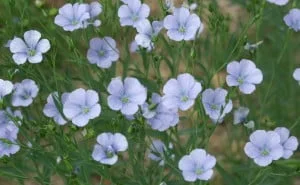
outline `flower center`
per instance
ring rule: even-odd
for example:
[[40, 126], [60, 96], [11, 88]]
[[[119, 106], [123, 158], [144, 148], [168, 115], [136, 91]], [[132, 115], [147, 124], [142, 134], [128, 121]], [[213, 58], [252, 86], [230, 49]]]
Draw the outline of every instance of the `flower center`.
[[31, 49], [28, 51], [28, 55], [32, 57], [33, 56], [35, 56], [36, 52], [34, 49]]
[[139, 17], [136, 15], [132, 15], [132, 19], [134, 23], [135, 22], [138, 21]]
[[199, 168], [198, 169], [197, 168], [195, 172], [197, 175], [201, 175], [203, 172], [203, 170]]
[[25, 92], [21, 97], [25, 100], [30, 98], [31, 97], [29, 92]]
[[182, 96], [184, 97], [181, 97], [181, 101], [186, 102], [190, 99], [186, 96]]
[[121, 101], [123, 102], [121, 103], [128, 103], [129, 101], [130, 100], [126, 97], [122, 97]]
[[151, 38], [152, 43], [153, 42], [157, 41], [157, 36], [156, 35], [152, 35]]
[[75, 26], [76, 25], [79, 23], [77, 20], [73, 20], [72, 19], [71, 24]]
[[268, 156], [269, 155], [269, 151], [266, 149], [264, 149], [261, 151], [261, 155], [264, 156]]
[[110, 146], [106, 151], [105, 153], [107, 158], [112, 158], [115, 154], [112, 148]]
[[213, 104], [209, 106], [211, 107], [210, 108], [213, 110], [218, 110], [218, 106], [214, 104]]
[[84, 107], [82, 110], [82, 113], [86, 114], [91, 110], [87, 107]]
[[237, 81], [241, 86], [244, 82], [244, 78], [242, 77], [238, 77]]
[[178, 30], [180, 33], [185, 33], [186, 31], [185, 27], [184, 26], [180, 26]]
[[104, 56], [105, 54], [106, 53], [102, 50], [101, 49], [98, 53], [99, 56]]

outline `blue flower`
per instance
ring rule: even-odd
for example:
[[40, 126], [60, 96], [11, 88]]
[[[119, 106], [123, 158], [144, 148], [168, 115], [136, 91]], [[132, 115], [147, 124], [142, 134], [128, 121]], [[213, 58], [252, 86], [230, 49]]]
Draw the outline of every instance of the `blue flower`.
[[21, 125], [21, 121], [19, 120], [23, 119], [23, 116], [20, 110], [11, 111], [13, 110], [9, 107], [7, 107], [6, 110], [0, 110], [0, 125], [4, 125], [11, 122], [12, 123], [18, 124]]
[[[131, 42], [129, 46], [129, 49], [131, 53], [135, 53], [140, 52], [140, 48], [141, 49], [135, 40]], [[147, 52], [149, 52], [153, 49], [150, 47], [149, 47], [147, 48]]]
[[246, 107], [239, 107], [238, 109], [234, 111], [234, 120], [233, 122], [235, 125], [238, 124], [245, 122], [247, 117], [249, 113], [249, 109]]
[[97, 143], [94, 147], [94, 149], [92, 155], [93, 159], [103, 164], [112, 165], [116, 163], [118, 159], [118, 152], [122, 152], [127, 150], [128, 146], [128, 144], [127, 140], [125, 136], [119, 133], [111, 134], [113, 133], [101, 133], [97, 138]]
[[35, 30], [31, 30], [24, 33], [24, 42], [21, 38], [17, 37], [16, 37], [11, 41], [9, 46], [10, 50], [13, 54], [13, 59], [14, 61], [17, 65], [24, 64], [28, 59], [29, 63], [39, 63], [41, 62], [43, 58], [42, 54], [47, 52], [50, 48], [50, 45], [49, 40], [45, 39], [40, 40], [41, 36], [41, 33]]
[[76, 90], [75, 90], [69, 94], [64, 104], [63, 105], [63, 112], [66, 117], [67, 118], [71, 120], [74, 125], [81, 127], [87, 125], [90, 119], [93, 119], [99, 116], [101, 112], [101, 107], [99, 103], [98, 104], [99, 98], [98, 94], [96, 91], [92, 90], [85, 90], [81, 88], [80, 88]]
[[44, 115], [46, 116], [54, 119], [54, 121], [60, 125], [63, 125], [67, 123], [67, 120], [65, 120], [64, 116], [61, 114], [57, 106], [58, 106], [57, 104], [61, 103], [62, 105], [65, 104], [65, 103], [67, 99], [69, 94], [67, 93], [63, 93], [61, 98], [61, 102], [60, 103], [59, 97], [57, 92], [54, 92], [49, 95], [47, 99], [47, 103], [44, 108], [43, 111]]
[[135, 40], [138, 45], [144, 48], [150, 48], [151, 51], [154, 47], [154, 43], [153, 42], [155, 41], [158, 34], [161, 30], [163, 27], [163, 23], [160, 21], [153, 21], [151, 26], [150, 20], [146, 19], [144, 20], [139, 22], [136, 27], [138, 34], [135, 36]]
[[147, 123], [152, 127], [152, 129], [160, 131], [164, 131], [171, 127], [172, 127], [178, 124], [179, 120], [179, 115], [177, 111], [177, 109], [169, 109], [164, 106], [159, 95], [153, 92], [152, 97], [151, 105], [145, 103], [142, 107], [143, 116], [147, 119]]
[[232, 102], [230, 99], [227, 103], [226, 101], [226, 97], [228, 93], [226, 90], [219, 88], [218, 88], [214, 90], [212, 89], [206, 89], [202, 94], [202, 103], [204, 107], [206, 113], [214, 123], [221, 123], [223, 120], [226, 114], [230, 112], [232, 109]]
[[145, 19], [149, 16], [150, 12], [150, 9], [148, 5], [144, 4], [142, 4], [140, 0], [132, 0], [130, 1], [126, 1], [127, 4], [122, 5], [119, 9], [118, 11], [118, 15], [120, 19], [121, 26], [131, 26], [136, 27], [138, 22], [139, 22]]
[[89, 9], [90, 18], [94, 18], [98, 16], [102, 11], [102, 6], [99, 2], [95, 1], [91, 3], [90, 2]]
[[101, 21], [98, 19], [95, 18], [102, 12], [102, 6], [99, 2], [95, 1], [93, 2], [88, 5], [87, 6], [87, 12], [89, 13], [90, 17], [90, 18], [83, 22], [83, 28], [85, 28], [89, 25], [92, 24], [96, 27], [100, 26], [101, 25]]
[[177, 79], [171, 79], [164, 85], [163, 90], [164, 94], [163, 99], [163, 105], [170, 109], [179, 108], [179, 109], [184, 111], [189, 109], [190, 108], [194, 105], [195, 100], [200, 92], [201, 92], [202, 88], [201, 84], [195, 80], [195, 78], [191, 75], [187, 73], [182, 74], [178, 75]]
[[297, 138], [293, 136], [290, 137], [290, 132], [287, 128], [283, 127], [279, 127], [274, 130], [274, 131], [279, 134], [280, 138], [280, 144], [282, 145], [283, 149], [283, 156], [281, 156], [285, 159], [289, 159], [297, 149], [299, 144]]
[[282, 6], [287, 4], [289, 0], [266, 0], [269, 2], [277, 5]]
[[85, 24], [85, 23], [89, 18], [90, 20], [89, 5], [76, 3], [73, 5], [69, 3], [68, 3], [59, 9], [59, 13], [55, 18], [54, 22], [59, 26], [64, 27], [62, 28], [66, 31], [72, 31], [86, 27]]
[[119, 51], [116, 47], [116, 43], [115, 40], [110, 37], [105, 37], [102, 39], [98, 38], [94, 38], [90, 40], [90, 47], [87, 53], [87, 57], [90, 63], [93, 64], [97, 64], [98, 67], [103, 68], [107, 68], [111, 67], [112, 63], [113, 62], [117, 61], [119, 58]]
[[158, 163], [160, 164], [158, 165], [163, 166], [165, 162], [164, 157], [165, 159], [165, 154], [167, 150], [167, 149], [164, 143], [160, 140], [153, 140], [150, 147], [150, 154], [149, 152], [148, 158], [154, 161], [160, 162]]
[[173, 40], [178, 41], [187, 40], [185, 41], [192, 40], [195, 38], [197, 32], [201, 26], [202, 24], [199, 17], [195, 14], [190, 14], [190, 12], [187, 8], [181, 7], [182, 8], [178, 8], [174, 9], [174, 11], [173, 15], [168, 15], [164, 20], [164, 27], [168, 30], [167, 33], [168, 37]]
[[281, 158], [283, 155], [283, 148], [281, 144], [280, 135], [273, 131], [271, 131], [257, 130], [250, 135], [250, 142], [246, 143], [244, 150], [247, 156], [253, 159], [256, 164], [263, 167], [268, 165], [272, 163], [273, 160], [277, 160]]
[[180, 170], [182, 171], [182, 174], [185, 180], [185, 181], [192, 182], [196, 181], [197, 179], [199, 180], [203, 180], [207, 181], [208, 180], [212, 177], [213, 173], [212, 167], [213, 168], [216, 164], [216, 158], [206, 153], [206, 151], [202, 149], [195, 149], [188, 155], [183, 156], [180, 160], [178, 165]]
[[163, 8], [168, 12], [173, 12], [175, 8], [174, 4], [174, 0], [165, 0], [164, 5], [163, 3]]
[[295, 69], [295, 70], [293, 74], [293, 78], [297, 81], [298, 81], [299, 85], [300, 83], [300, 68], [299, 68]]
[[19, 129], [13, 122], [9, 122], [5, 124], [0, 124], [0, 158], [2, 158], [4, 156], [9, 156], [12, 154], [14, 154], [20, 150], [20, 146], [16, 144], [17, 135], [19, 131]]
[[122, 115], [131, 115], [135, 114], [138, 110], [138, 106], [144, 104], [146, 100], [147, 96], [147, 90], [136, 78], [126, 77], [123, 84], [121, 78], [114, 78], [110, 83], [107, 90], [110, 94], [108, 97], [108, 105], [111, 109], [116, 111], [121, 110]]
[[8, 95], [12, 92], [14, 85], [9, 81], [4, 80], [0, 79], [0, 102], [4, 97], [4, 96]]
[[234, 61], [228, 64], [227, 67], [227, 72], [230, 74], [226, 76], [226, 81], [228, 85], [228, 86], [232, 87], [233, 86], [238, 86], [241, 92], [245, 94], [249, 94], [253, 93], [255, 89], [256, 89], [255, 84], [259, 84], [262, 82], [263, 78], [262, 72], [260, 71], [252, 61], [244, 59], [243, 58], [240, 62]]
[[295, 9], [291, 9], [288, 14], [284, 17], [284, 21], [287, 26], [292, 29], [296, 32], [300, 31], [300, 9], [293, 8]]
[[16, 107], [19, 106], [27, 107], [28, 106], [31, 104], [32, 104], [33, 100], [38, 94], [39, 89], [35, 82], [33, 80], [29, 79], [25, 79], [20, 83], [16, 83], [14, 86], [14, 91], [12, 97], [12, 105]]

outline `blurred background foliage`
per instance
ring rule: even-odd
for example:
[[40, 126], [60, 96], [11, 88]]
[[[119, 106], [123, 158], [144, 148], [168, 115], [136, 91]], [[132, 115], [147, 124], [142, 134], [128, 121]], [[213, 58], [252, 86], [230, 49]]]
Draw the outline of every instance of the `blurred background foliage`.
[[[292, 7], [300, 7], [300, 2], [293, 0], [286, 6], [281, 7], [268, 3], [264, 0], [195, 0], [188, 3], [197, 3], [198, 7], [195, 11], [204, 23], [204, 32], [194, 41], [182, 43], [171, 41], [167, 38], [164, 31], [159, 35], [155, 50], [149, 53], [145, 51], [135, 54], [129, 53], [129, 45], [133, 41], [136, 32], [132, 27], [120, 27], [117, 11], [122, 2], [114, 0], [104, 0], [98, 1], [104, 6], [100, 18], [102, 25], [98, 28], [91, 27], [73, 32], [66, 32], [53, 23], [59, 7], [66, 3], [87, 2], [82, 0], [0, 0], [0, 78], [17, 82], [27, 78], [35, 80], [40, 88], [39, 96], [30, 107], [21, 109], [25, 117], [19, 135], [21, 151], [14, 156], [0, 159], [0, 184], [90, 184], [139, 185], [158, 185], [164, 181], [168, 185], [190, 184], [184, 182], [177, 168], [179, 158], [195, 148], [207, 148], [209, 152], [217, 157], [218, 163], [215, 169], [216, 174], [212, 181], [200, 184], [223, 185], [283, 185], [300, 185], [300, 156], [299, 151], [289, 160], [281, 160], [266, 168], [258, 168], [244, 155], [243, 148], [251, 130], [240, 126], [233, 126], [231, 113], [221, 125], [216, 126], [200, 115], [201, 103], [198, 99], [194, 109], [182, 114], [179, 126], [163, 133], [151, 130], [142, 120], [128, 121], [118, 113], [110, 111], [106, 103], [106, 88], [111, 79], [116, 76], [136, 76], [148, 89], [148, 95], [153, 92], [160, 92], [167, 79], [183, 72], [190, 72], [207, 88], [222, 87], [229, 90], [225, 83], [226, 63], [244, 58], [253, 60], [264, 73], [264, 81], [252, 95], [241, 95], [237, 89], [230, 89], [230, 96], [234, 101], [235, 107], [246, 106], [250, 109], [249, 120], [254, 120], [257, 129], [273, 129], [278, 126], [284, 126], [291, 129], [292, 136], [300, 137], [300, 87], [292, 77], [293, 70], [300, 65], [300, 34], [289, 30], [282, 19]], [[100, 103], [103, 109], [100, 117], [92, 121], [84, 128], [76, 128], [70, 124], [60, 127], [42, 115], [42, 110], [48, 96], [52, 91], [64, 92], [71, 91], [79, 87], [92, 88], [100, 93]], [[15, 36], [22, 37], [24, 31], [35, 29], [42, 33], [42, 37], [50, 40], [51, 48], [40, 65], [27, 64], [18, 66], [13, 62], [9, 49], [2, 46]], [[129, 150], [116, 165], [109, 167], [98, 164], [91, 159], [91, 151], [97, 135], [107, 131], [125, 133], [129, 141]], [[86, 56], [90, 38], [110, 36], [117, 41], [121, 59], [109, 69], [104, 70], [88, 63]], [[148, 161], [146, 152], [152, 138], [159, 138], [166, 143], [172, 142], [174, 146], [175, 160], [168, 159], [165, 168], [159, 167], [156, 163]], [[151, 8], [150, 20], [162, 20], [166, 14], [161, 7], [162, 0], [144, 0]], [[255, 51], [250, 51], [243, 49], [247, 42], [253, 44], [260, 41], [264, 41]], [[33, 147], [26, 146], [29, 141]], [[176, 1], [177, 6], [183, 1]]]

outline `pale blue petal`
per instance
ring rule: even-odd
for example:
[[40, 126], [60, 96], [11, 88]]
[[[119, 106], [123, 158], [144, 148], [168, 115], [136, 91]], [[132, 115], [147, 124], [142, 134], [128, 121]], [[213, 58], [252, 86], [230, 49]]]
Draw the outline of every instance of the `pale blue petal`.
[[35, 63], [33, 64], [37, 63], [40, 63], [41, 62], [43, 58], [42, 53], [39, 52], [37, 53], [33, 56], [28, 56], [28, 61], [31, 63]]
[[119, 152], [124, 151], [126, 151], [128, 147], [128, 143], [126, 137], [123, 135], [119, 133], [115, 133], [117, 134], [114, 134], [113, 143], [112, 145], [115, 150], [115, 151]]
[[138, 105], [134, 103], [126, 103], [128, 104], [124, 104], [121, 109], [122, 114], [127, 115], [131, 115], [135, 114], [138, 110]]
[[256, 157], [260, 156], [260, 152], [258, 147], [254, 145], [250, 142], [246, 143], [246, 144], [244, 148], [244, 150], [247, 156], [251, 158], [258, 158]]
[[256, 158], [255, 157], [254, 162], [258, 165], [263, 167], [267, 166], [272, 163], [272, 157], [270, 156], [260, 156]]
[[258, 147], [263, 147], [266, 142], [267, 138], [267, 132], [263, 130], [257, 130], [250, 135], [250, 140], [252, 143], [253, 144]]
[[119, 97], [113, 96], [115, 95], [109, 95], [107, 101], [108, 99], [108, 106], [113, 110], [117, 111], [121, 109], [123, 105], [122, 102]]
[[31, 30], [24, 33], [24, 39], [27, 45], [28, 46], [33, 49], [34, 48], [35, 48], [38, 42], [41, 37], [41, 36], [40, 32], [39, 32], [35, 30]]
[[49, 40], [45, 39], [43, 39], [39, 41], [36, 47], [36, 51], [38, 52], [45, 53], [50, 49], [50, 44]]
[[10, 51], [13, 53], [26, 53], [28, 48], [24, 41], [21, 39], [17, 37], [15, 38], [11, 41], [11, 42], [9, 46], [10, 47]]
[[197, 176], [198, 179], [201, 180], [205, 180], [206, 181], [212, 178], [213, 172], [213, 170], [209, 170], [207, 171], [206, 171], [203, 173]]

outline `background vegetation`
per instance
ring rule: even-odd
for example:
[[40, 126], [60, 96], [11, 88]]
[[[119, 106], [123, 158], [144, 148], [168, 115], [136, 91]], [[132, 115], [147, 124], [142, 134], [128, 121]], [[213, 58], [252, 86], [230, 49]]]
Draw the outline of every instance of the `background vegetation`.
[[[268, 3], [264, 0], [197, 0], [198, 7], [195, 11], [204, 23], [205, 29], [199, 38], [191, 42], [175, 42], [168, 39], [164, 32], [159, 35], [155, 50], [149, 53], [145, 52], [134, 54], [129, 53], [129, 45], [137, 32], [132, 27], [120, 27], [117, 11], [122, 2], [109, 0], [101, 0], [103, 11], [100, 16], [102, 24], [99, 28], [90, 27], [72, 32], [66, 32], [54, 24], [54, 18], [59, 7], [68, 2], [84, 2], [79, 0], [48, 1], [41, 5], [32, 0], [0, 0], [0, 78], [17, 82], [28, 77], [37, 82], [40, 88], [39, 95], [30, 107], [22, 108], [24, 119], [19, 135], [22, 150], [11, 157], [0, 158], [0, 184], [19, 184], [93, 184], [138, 185], [158, 185], [164, 181], [168, 185], [177, 185], [186, 184], [177, 168], [178, 160], [194, 148], [204, 148], [217, 157], [218, 163], [215, 169], [216, 174], [213, 180], [200, 184], [223, 185], [263, 185], [299, 185], [300, 163], [300, 150], [291, 159], [278, 161], [266, 168], [260, 168], [244, 155], [243, 148], [251, 131], [243, 126], [233, 126], [231, 113], [221, 125], [213, 125], [202, 111], [201, 102], [198, 98], [193, 110], [181, 115], [181, 122], [177, 127], [161, 133], [153, 130], [145, 124], [143, 120], [129, 121], [119, 114], [109, 109], [106, 102], [107, 93], [106, 88], [111, 79], [116, 76], [135, 76], [147, 87], [149, 92], [160, 92], [166, 80], [184, 72], [189, 72], [202, 82], [204, 88], [215, 87], [222, 87], [230, 91], [230, 98], [234, 100], [235, 107], [246, 106], [250, 109], [249, 119], [255, 121], [256, 129], [273, 129], [278, 126], [284, 126], [291, 129], [292, 136], [300, 137], [300, 87], [292, 77], [293, 70], [300, 65], [300, 33], [295, 33], [284, 24], [283, 17], [293, 7], [300, 7], [300, 2], [293, 0], [286, 6], [281, 7]], [[42, 110], [48, 96], [52, 91], [69, 92], [79, 87], [84, 87], [96, 90], [100, 95], [100, 103], [103, 109], [99, 118], [93, 120], [84, 128], [78, 128], [70, 124], [59, 126], [43, 115]], [[21, 37], [24, 31], [35, 29], [42, 33], [42, 37], [50, 40], [51, 50], [45, 55], [42, 64], [28, 64], [17, 66], [13, 61], [9, 49], [1, 46], [15, 36]], [[242, 95], [235, 89], [229, 89], [224, 82], [227, 62], [243, 58], [252, 59], [263, 72], [264, 80], [253, 95]], [[101, 165], [91, 159], [91, 152], [97, 135], [107, 131], [124, 133], [129, 141], [129, 151], [117, 164], [111, 167]], [[90, 38], [110, 36], [117, 40], [121, 59], [109, 69], [104, 70], [88, 63], [86, 56]], [[147, 160], [147, 150], [152, 138], [159, 138], [166, 143], [172, 142], [174, 146], [175, 160], [167, 159], [167, 164], [163, 167]], [[145, 0], [151, 7], [151, 20], [162, 20], [166, 14], [162, 9], [160, 0]], [[243, 49], [246, 42], [253, 43], [264, 41], [253, 53]], [[29, 141], [33, 147], [26, 146]], [[62, 160], [57, 163], [58, 156]]]

